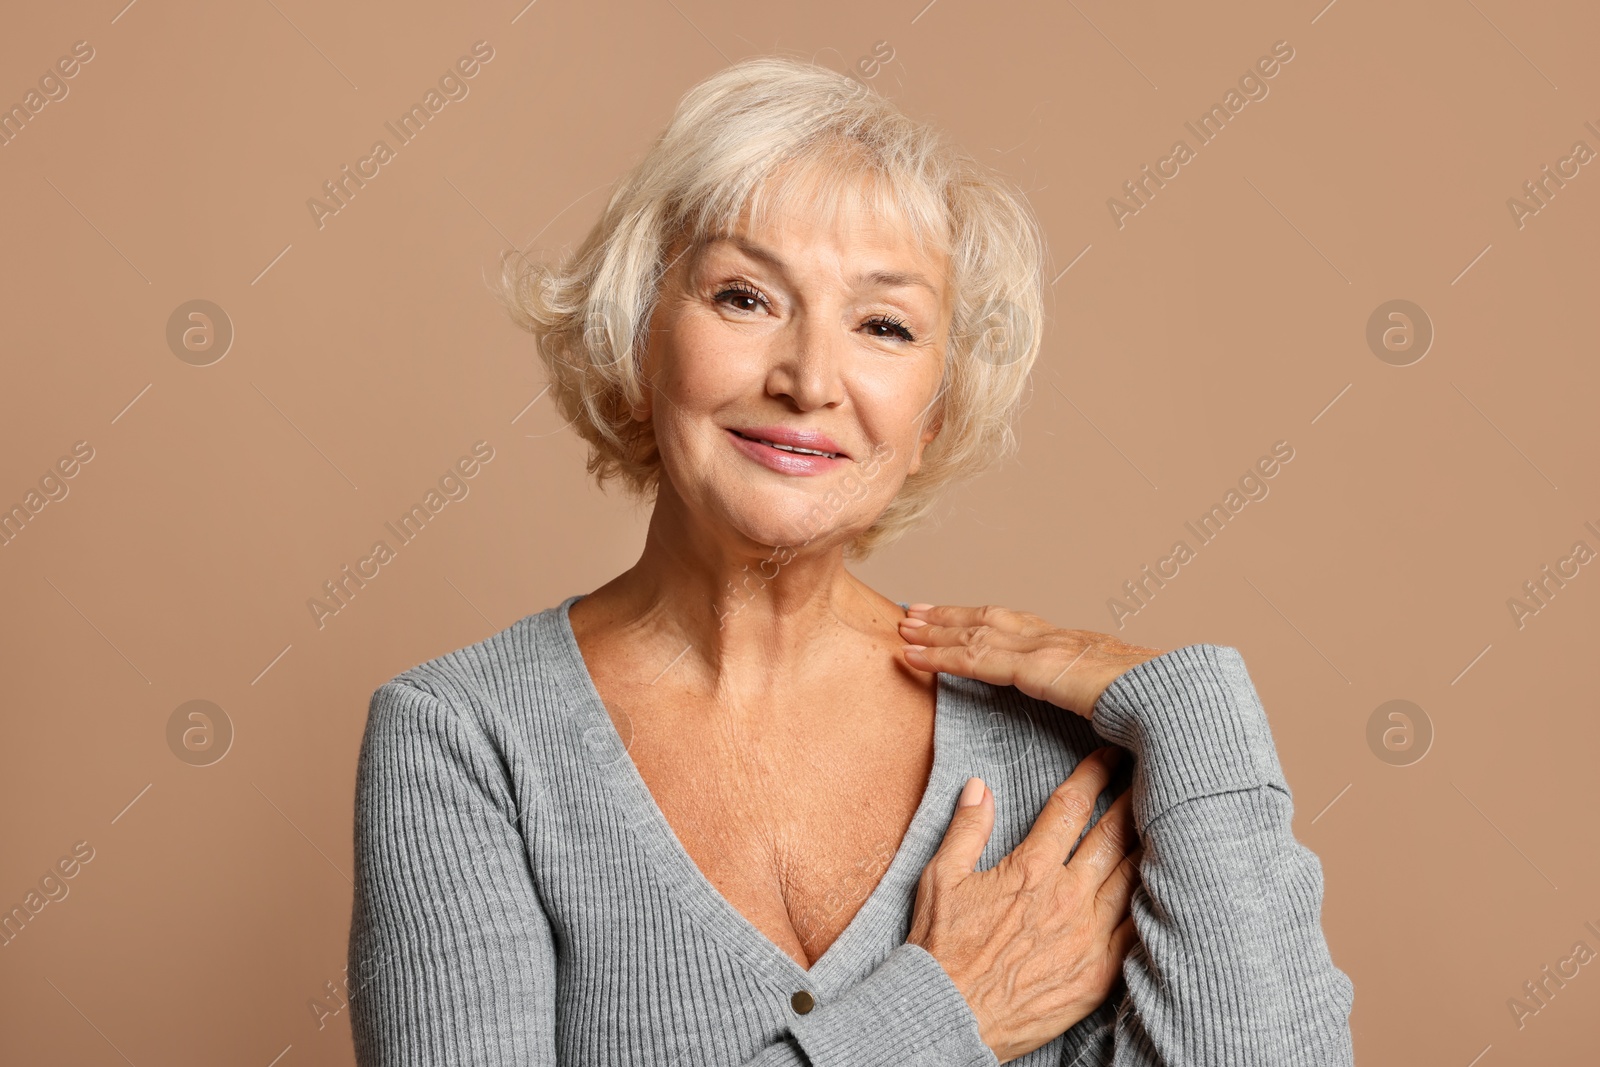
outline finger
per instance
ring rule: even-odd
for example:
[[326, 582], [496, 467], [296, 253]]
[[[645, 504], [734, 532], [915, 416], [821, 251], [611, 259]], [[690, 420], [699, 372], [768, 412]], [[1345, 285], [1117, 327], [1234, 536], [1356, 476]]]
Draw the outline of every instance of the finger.
[[1053, 791], [1027, 835], [1014, 851], [1032, 860], [1060, 868], [1088, 821], [1098, 797], [1108, 784], [1115, 766], [1123, 751], [1115, 746], [1106, 746], [1081, 760], [1065, 781]]
[[963, 644], [923, 644], [920, 634], [930, 626], [901, 631], [909, 643], [901, 647], [907, 666], [920, 671], [950, 673], [1003, 686], [1011, 684], [1028, 696], [1049, 703], [1087, 718], [1092, 715], [1092, 704], [1086, 699], [1077, 699], [1072, 695], [1084, 671], [1068, 677], [1068, 672], [1084, 659], [1089, 646], [1069, 648], [1067, 643], [1042, 644], [1040, 638], [1008, 634], [992, 630], [952, 630], [967, 637]]
[[914, 604], [907, 608], [909, 618], [947, 627], [969, 627], [988, 626], [1003, 632], [1026, 634], [1038, 633], [1051, 627], [1037, 615], [996, 605], [988, 605], [976, 607]]
[[966, 797], [968, 788], [980, 790], [978, 804], [961, 805], [960, 798], [941, 845], [929, 863], [945, 876], [957, 879], [973, 872], [992, 833], [995, 817], [993, 794], [981, 779], [973, 777], [962, 790]]
[[1116, 916], [1125, 915], [1129, 908], [1133, 891], [1140, 880], [1140, 866], [1144, 849], [1137, 848], [1119, 862], [1102, 884], [1096, 895], [1097, 910], [1101, 915]]
[[1089, 885], [1099, 885], [1105, 881], [1136, 845], [1131, 805], [1131, 788], [1117, 796], [1106, 812], [1084, 836], [1068, 865], [1076, 875], [1086, 880]]
[[[980, 646], [1028, 654], [1044, 666], [1036, 674], [1046, 679], [1046, 689], [1092, 653], [1105, 653], [1105, 647], [1097, 648], [1095, 640], [1102, 637], [1086, 631], [1061, 630], [1045, 626], [1037, 631], [1014, 632], [988, 625], [966, 626], [932, 624], [914, 617], [906, 617], [899, 622], [900, 633], [909, 644], [925, 648]], [[1089, 667], [1098, 666], [1104, 655], [1090, 657]], [[1118, 646], [1127, 650], [1133, 646]], [[1029, 694], [1044, 699], [1039, 694]]]
[[[1108, 941], [1108, 954], [1119, 961], [1126, 959], [1127, 955], [1138, 942], [1137, 930], [1131, 913], [1121, 921], [1112, 932]], [[1122, 970], [1119, 962], [1118, 971]]]
[[990, 645], [929, 646], [914, 642], [903, 645], [901, 651], [908, 664], [916, 669], [929, 672], [936, 671], [955, 674], [1001, 685], [1012, 685], [1025, 657], [1023, 653]]
[[1013, 685], [1035, 699], [1049, 700], [1044, 694], [1053, 678], [1061, 673], [1060, 665], [1053, 666], [1035, 652], [1000, 646], [995, 639], [960, 645], [922, 645], [914, 638], [900, 649], [908, 665], [920, 671], [950, 673], [1002, 686]]
[[989, 624], [940, 624], [909, 616], [899, 621], [900, 632], [911, 642], [928, 646], [954, 646], [986, 641], [999, 647], [1017, 650], [1025, 650], [1040, 647], [1039, 636], [1015, 632]]

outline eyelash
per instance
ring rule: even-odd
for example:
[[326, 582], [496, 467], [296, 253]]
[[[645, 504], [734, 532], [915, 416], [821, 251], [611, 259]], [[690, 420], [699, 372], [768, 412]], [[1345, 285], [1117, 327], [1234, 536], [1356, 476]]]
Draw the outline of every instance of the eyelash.
[[879, 315], [867, 321], [866, 325], [883, 325], [895, 330], [902, 340], [909, 342], [914, 341], [914, 337], [903, 321], [891, 315]]
[[[866, 321], [863, 325], [881, 325], [892, 330], [903, 340], [909, 342], [914, 341], [914, 337], [904, 321], [892, 315], [879, 314]], [[746, 283], [736, 282], [726, 286], [716, 293], [714, 299], [721, 301], [725, 296], [736, 295], [758, 301], [763, 304], [769, 303], [762, 294]]]

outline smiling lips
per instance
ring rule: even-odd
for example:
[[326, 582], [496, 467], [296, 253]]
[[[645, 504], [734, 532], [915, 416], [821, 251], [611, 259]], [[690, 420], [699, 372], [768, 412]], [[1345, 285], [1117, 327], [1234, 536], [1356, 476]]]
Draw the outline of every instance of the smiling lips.
[[812, 475], [827, 472], [850, 459], [832, 439], [818, 433], [768, 426], [727, 430], [735, 446], [751, 458], [772, 470], [787, 474]]

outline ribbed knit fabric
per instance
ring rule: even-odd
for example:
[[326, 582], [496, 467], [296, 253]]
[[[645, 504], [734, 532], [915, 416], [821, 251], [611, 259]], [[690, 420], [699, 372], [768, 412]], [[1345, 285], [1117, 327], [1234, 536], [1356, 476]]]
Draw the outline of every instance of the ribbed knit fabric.
[[[970, 1008], [936, 958], [906, 941], [919, 875], [940, 844], [965, 779], [978, 774], [995, 792], [996, 824], [979, 869], [994, 865], [1027, 834], [1047, 798], [1082, 758], [1109, 740], [1134, 752], [1093, 812], [1097, 820], [1131, 777], [1135, 818], [1145, 849], [1133, 909], [1139, 942], [1123, 964], [1124, 988], [1061, 1037], [1012, 1062], [1027, 1067], [1351, 1065], [1352, 982], [1333, 964], [1320, 925], [1322, 866], [1291, 834], [1291, 801], [1262, 708], [1237, 649], [1191, 644], [1138, 665], [1108, 686], [1089, 721], [1010, 688], [939, 674], [932, 775], [919, 807], [882, 880], [828, 951], [808, 971], [771, 942], [710, 884], [681, 845], [638, 772], [597, 693], [567, 619], [576, 595], [474, 644], [405, 671], [374, 692], [358, 767], [355, 830], [356, 889], [349, 949], [351, 1025], [361, 1065], [869, 1067], [993, 1067]], [[803, 989], [816, 1005], [802, 1014], [791, 997]]]

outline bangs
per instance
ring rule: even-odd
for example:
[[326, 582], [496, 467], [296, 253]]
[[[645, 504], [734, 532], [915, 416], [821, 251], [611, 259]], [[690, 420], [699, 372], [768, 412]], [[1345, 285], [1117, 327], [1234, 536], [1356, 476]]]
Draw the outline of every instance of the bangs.
[[952, 249], [948, 208], [937, 194], [937, 186], [915, 173], [895, 173], [890, 162], [877, 157], [869, 145], [836, 138], [816, 141], [770, 158], [763, 167], [720, 167], [714, 164], [701, 171], [705, 181], [678, 218], [691, 247], [736, 234], [742, 227], [759, 228], [784, 215], [821, 219], [828, 226], [836, 225], [842, 215], [858, 214], [910, 236], [919, 252], [927, 254], [930, 249], [948, 255]]

